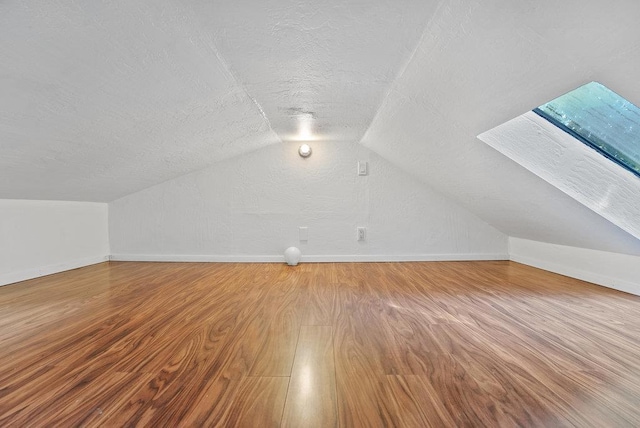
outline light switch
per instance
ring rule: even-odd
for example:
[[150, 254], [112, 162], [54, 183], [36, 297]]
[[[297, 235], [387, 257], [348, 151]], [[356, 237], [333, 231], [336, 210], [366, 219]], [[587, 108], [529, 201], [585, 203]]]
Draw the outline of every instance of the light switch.
[[360, 176], [364, 176], [368, 175], [368, 162], [364, 161], [359, 161], [358, 164], [358, 175]]

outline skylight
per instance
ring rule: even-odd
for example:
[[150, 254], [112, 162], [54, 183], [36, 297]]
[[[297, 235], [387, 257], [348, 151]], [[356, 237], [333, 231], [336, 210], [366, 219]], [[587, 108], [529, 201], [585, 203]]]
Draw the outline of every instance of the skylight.
[[533, 110], [537, 114], [623, 167], [640, 177], [640, 108], [599, 83], [592, 81]]

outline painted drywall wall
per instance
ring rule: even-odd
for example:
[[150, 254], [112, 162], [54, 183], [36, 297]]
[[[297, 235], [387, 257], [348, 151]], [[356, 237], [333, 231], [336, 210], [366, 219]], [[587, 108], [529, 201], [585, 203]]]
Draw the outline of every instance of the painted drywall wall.
[[631, 255], [620, 254], [552, 244], [516, 238], [509, 238], [510, 259], [514, 261], [608, 287], [640, 296], [640, 257]]
[[106, 261], [110, 252], [108, 238], [108, 205], [101, 203], [88, 203], [53, 201], [0, 200], [0, 286], [49, 274]]
[[[297, 154], [298, 144], [285, 143], [268, 147], [161, 184], [109, 203], [110, 240], [113, 260], [134, 260], [283, 261], [283, 250], [290, 246], [299, 246], [306, 261], [487, 259], [504, 259], [507, 255], [507, 240], [506, 236], [365, 148], [355, 143], [312, 143], [313, 154], [305, 160]], [[357, 161], [368, 161], [369, 175], [357, 176]], [[357, 242], [356, 226], [367, 226], [366, 242]], [[308, 227], [308, 241], [300, 243], [298, 227]]]

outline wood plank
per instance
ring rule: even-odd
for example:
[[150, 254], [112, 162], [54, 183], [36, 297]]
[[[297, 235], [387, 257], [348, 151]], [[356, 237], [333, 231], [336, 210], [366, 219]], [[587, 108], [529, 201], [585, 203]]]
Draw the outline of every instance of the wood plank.
[[300, 281], [275, 284], [268, 298], [261, 303], [268, 308], [263, 324], [268, 326], [261, 340], [262, 344], [259, 348], [250, 371], [250, 376], [264, 376], [268, 377], [279, 376], [289, 376], [292, 368], [301, 320], [301, 309], [296, 303], [298, 299], [300, 284], [304, 282], [304, 278], [300, 278]]
[[365, 426], [369, 427], [402, 426], [403, 421], [399, 411], [399, 407], [385, 374], [388, 347], [382, 342], [385, 338], [379, 334], [380, 328], [372, 311], [379, 307], [377, 297], [371, 295], [361, 279], [357, 279], [339, 290], [339, 302], [334, 335], [334, 348], [336, 375], [336, 384], [339, 420], [340, 426]]
[[387, 377], [389, 381], [393, 395], [399, 403], [399, 412], [402, 416], [405, 426], [420, 426], [436, 428], [450, 426], [456, 426], [456, 422], [440, 399], [440, 397], [427, 381], [420, 376], [399, 376], [391, 375]]
[[[4, 404], [0, 416], [0, 424], [4, 426], [48, 426], [53, 420], [59, 426], [84, 425], [92, 420], [100, 419], [105, 411], [111, 410], [117, 401], [117, 397], [140, 380], [140, 375], [134, 374], [111, 372], [104, 372], [100, 370], [88, 369], [71, 374], [57, 368], [51, 368], [51, 372], [58, 376], [48, 378], [47, 389], [39, 393], [36, 397], [20, 395], [20, 402], [5, 411]], [[32, 394], [31, 388], [23, 388], [22, 394]]]
[[337, 410], [334, 359], [332, 330], [331, 326], [301, 326], [296, 353], [284, 410], [283, 426], [300, 427], [333, 427], [338, 425]]
[[301, 291], [299, 305], [302, 309], [302, 325], [331, 325], [335, 322], [337, 302], [337, 290], [340, 284], [328, 281], [322, 275], [321, 277], [310, 280], [307, 286]]
[[258, 426], [263, 427], [280, 427], [289, 381], [289, 377], [246, 377], [242, 379], [237, 395], [234, 399], [233, 404], [225, 415], [220, 426], [246, 427], [250, 428]]
[[[351, 263], [302, 264], [296, 267], [273, 264], [158, 263], [109, 262], [0, 288], [0, 426], [134, 425], [179, 426], [270, 425], [421, 426], [640, 426], [640, 317], [640, 298], [511, 262]], [[305, 389], [305, 371], [315, 388]]]

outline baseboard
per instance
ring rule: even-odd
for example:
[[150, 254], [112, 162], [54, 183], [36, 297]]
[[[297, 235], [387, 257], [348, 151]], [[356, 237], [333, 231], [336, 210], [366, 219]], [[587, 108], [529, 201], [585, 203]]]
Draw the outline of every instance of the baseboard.
[[44, 266], [42, 267], [4, 274], [0, 275], [0, 286], [11, 284], [18, 282], [53, 274], [62, 272], [87, 266], [104, 262], [109, 260], [109, 256], [105, 255], [74, 260], [64, 263]]
[[631, 270], [636, 269], [640, 258], [634, 256], [570, 247], [511, 238], [510, 242], [512, 249], [517, 243], [517, 250], [511, 253], [510, 260], [548, 271], [628, 293], [640, 296], [640, 280], [635, 279], [639, 277]]
[[[509, 260], [509, 256], [505, 254], [493, 253], [471, 253], [469, 254], [430, 254], [408, 255], [314, 255], [302, 256], [301, 262], [317, 262], [321, 263], [342, 262], [403, 262], [426, 261], [475, 261], [498, 260]], [[237, 255], [160, 255], [138, 254], [114, 254], [109, 258], [114, 261], [170, 262], [210, 262], [259, 263], [284, 263], [284, 257], [280, 255], [257, 255], [253, 256]]]
[[209, 262], [232, 263], [271, 263], [284, 262], [284, 256], [269, 256], [265, 255], [259, 256], [238, 256], [216, 255], [164, 255], [142, 254], [113, 254], [109, 257], [111, 261], [125, 261], [148, 262]]
[[303, 256], [301, 261], [312, 262], [410, 262], [433, 261], [478, 261], [501, 260], [508, 260], [508, 254], [490, 254], [483, 253], [479, 254], [429, 254], [407, 255], [329, 255]]
[[[430, 254], [408, 255], [311, 255], [302, 257], [302, 262], [322, 263], [341, 262], [409, 262], [432, 261], [476, 261], [509, 260], [563, 275], [571, 277], [636, 295], [640, 295], [640, 284], [616, 277], [579, 268], [560, 264], [547, 260], [520, 254], [480, 253], [466, 253], [464, 254]], [[81, 259], [59, 264], [0, 275], [0, 286], [6, 285], [104, 262], [109, 260], [118, 261], [163, 262], [208, 262], [231, 263], [284, 263], [284, 257], [279, 255], [161, 255], [136, 254], [116, 254], [109, 256], [100, 256]]]

